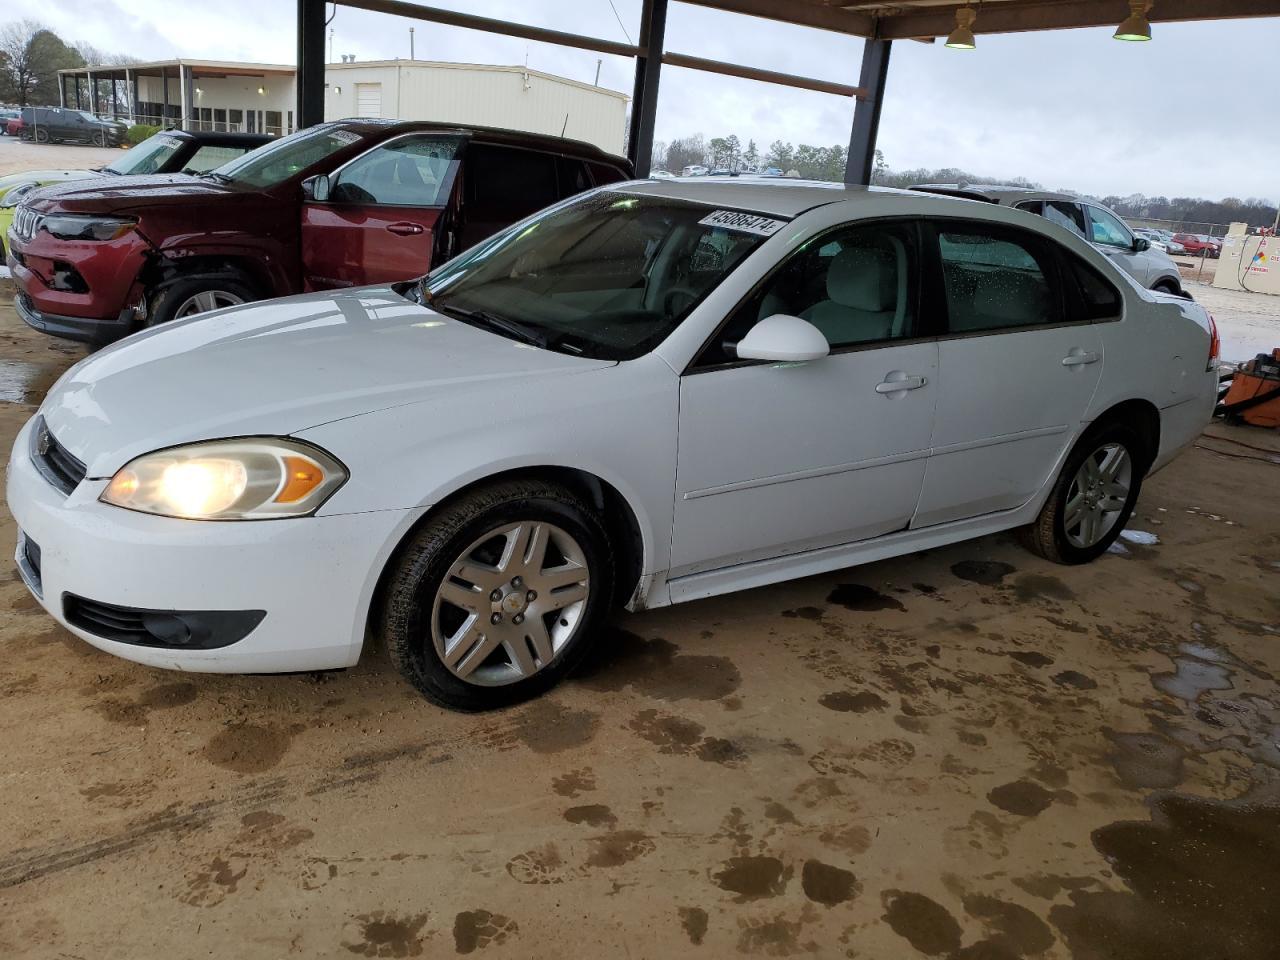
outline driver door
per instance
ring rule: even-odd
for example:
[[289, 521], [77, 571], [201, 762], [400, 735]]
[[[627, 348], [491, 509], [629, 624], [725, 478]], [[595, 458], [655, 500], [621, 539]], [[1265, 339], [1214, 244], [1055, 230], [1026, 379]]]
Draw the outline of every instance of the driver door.
[[411, 134], [379, 144], [331, 175], [327, 197], [308, 200], [302, 205], [301, 223], [304, 287], [309, 291], [406, 280], [428, 273], [438, 250], [451, 255], [448, 232], [441, 230], [453, 193], [461, 148], [459, 138], [428, 134]]
[[[676, 499], [670, 576], [674, 579], [707, 570], [881, 536], [908, 528], [921, 492], [934, 421], [939, 348], [919, 307], [919, 236], [914, 224], [900, 222], [843, 227], [810, 241], [777, 270], [734, 314], [681, 379]], [[738, 361], [732, 347], [757, 321], [780, 312], [811, 321], [829, 341], [830, 356], [802, 363]]]

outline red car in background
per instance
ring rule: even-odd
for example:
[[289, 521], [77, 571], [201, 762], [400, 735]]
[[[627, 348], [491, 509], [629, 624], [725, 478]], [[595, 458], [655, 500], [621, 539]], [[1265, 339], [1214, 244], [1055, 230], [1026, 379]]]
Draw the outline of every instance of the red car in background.
[[30, 326], [56, 336], [104, 345], [143, 327], [240, 303], [308, 291], [411, 279], [537, 210], [595, 186], [631, 178], [630, 162], [589, 145], [556, 137], [474, 127], [360, 119], [322, 124], [273, 142], [198, 177], [176, 175], [135, 178], [126, 183], [79, 182], [37, 190], [17, 208], [8, 238], [8, 263], [18, 288], [17, 312]]
[[5, 134], [10, 136], [21, 137], [25, 124], [20, 115], [16, 117], [5, 120]]
[[1199, 256], [1202, 252], [1210, 258], [1217, 258], [1220, 254], [1222, 245], [1220, 241], [1210, 236], [1182, 233], [1174, 234], [1173, 239], [1183, 245], [1188, 254]]

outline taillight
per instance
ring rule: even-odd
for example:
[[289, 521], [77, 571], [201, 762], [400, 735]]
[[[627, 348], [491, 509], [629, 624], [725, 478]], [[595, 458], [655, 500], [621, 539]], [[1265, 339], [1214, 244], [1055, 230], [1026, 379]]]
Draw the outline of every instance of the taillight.
[[1215, 368], [1220, 356], [1221, 342], [1217, 325], [1214, 318], [1210, 313], [1209, 318], [1210, 346], [1206, 370], [1212, 370]]

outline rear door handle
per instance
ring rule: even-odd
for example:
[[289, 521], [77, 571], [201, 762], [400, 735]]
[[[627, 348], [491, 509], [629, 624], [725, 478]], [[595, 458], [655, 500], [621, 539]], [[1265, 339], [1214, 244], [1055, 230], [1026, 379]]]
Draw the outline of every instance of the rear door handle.
[[386, 226], [386, 230], [394, 234], [405, 236], [418, 235], [423, 233], [425, 228], [420, 224], [408, 222], [396, 222]]
[[1063, 366], [1069, 367], [1090, 364], [1097, 362], [1100, 358], [1100, 353], [1075, 349], [1061, 360]]
[[918, 389], [927, 385], [927, 378], [923, 376], [909, 376], [896, 370], [887, 375], [884, 381], [876, 385], [875, 391], [880, 394], [891, 394]]

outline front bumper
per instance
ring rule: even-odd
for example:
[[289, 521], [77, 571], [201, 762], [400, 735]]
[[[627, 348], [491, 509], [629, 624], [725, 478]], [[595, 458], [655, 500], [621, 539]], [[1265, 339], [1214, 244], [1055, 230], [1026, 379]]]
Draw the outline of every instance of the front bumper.
[[[102, 346], [124, 337], [132, 331], [133, 310], [124, 310], [118, 318], [110, 320], [97, 320], [43, 313], [37, 310], [30, 296], [24, 290], [15, 297], [14, 305], [20, 319], [34, 329], [52, 336]], [[8, 262], [12, 274], [16, 277], [19, 267], [11, 256]]]
[[[371, 600], [379, 575], [395, 547], [426, 508], [263, 521], [195, 522], [152, 516], [109, 506], [97, 500], [107, 481], [85, 479], [66, 497], [38, 473], [29, 456], [31, 422], [17, 436], [8, 468], [7, 500], [19, 529], [18, 566], [33, 595], [62, 626], [100, 650], [150, 666], [198, 672], [241, 673], [293, 672], [349, 667], [359, 660]], [[178, 649], [119, 642], [85, 629], [68, 595], [117, 606], [155, 611], [266, 611], [258, 624], [239, 641], [214, 649]], [[38, 544], [39, 582], [35, 583], [26, 547]]]

